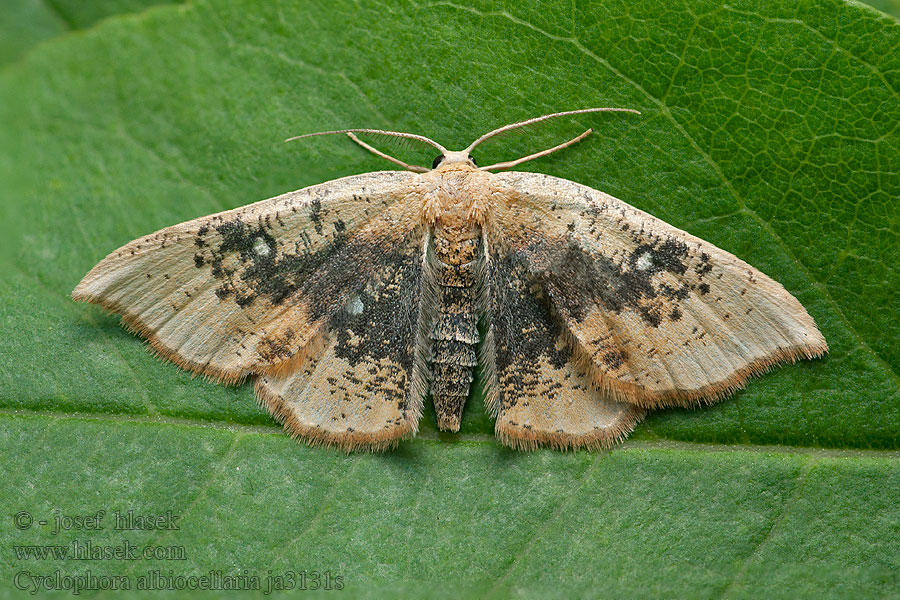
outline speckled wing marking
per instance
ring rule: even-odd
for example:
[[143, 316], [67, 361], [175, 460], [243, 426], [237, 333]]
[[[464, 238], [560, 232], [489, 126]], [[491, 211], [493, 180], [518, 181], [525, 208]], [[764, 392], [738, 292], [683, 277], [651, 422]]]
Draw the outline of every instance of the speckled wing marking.
[[416, 363], [416, 341], [419, 333], [418, 318], [421, 289], [421, 241], [410, 241], [379, 262], [372, 278], [363, 289], [352, 295], [341, 309], [330, 318], [322, 339], [324, 351], [298, 371], [283, 375], [262, 375], [256, 378], [257, 397], [289, 432], [313, 445], [334, 445], [346, 450], [381, 450], [416, 434], [427, 384], [422, 362]]
[[565, 322], [570, 341], [593, 384], [617, 399], [649, 408], [717, 401], [743, 385], [747, 378], [783, 361], [817, 357], [828, 351], [826, 342], [806, 310], [782, 286], [735, 256], [603, 193], [567, 180], [534, 173], [510, 172], [497, 175], [498, 186], [510, 202], [493, 210], [497, 241], [522, 258], [550, 298], [557, 314]]
[[488, 407], [496, 419], [495, 433], [503, 443], [519, 449], [532, 449], [541, 444], [563, 449], [608, 447], [624, 438], [645, 415], [645, 410], [632, 404], [612, 401], [604, 391], [593, 388], [585, 375], [575, 363], [571, 352], [563, 339], [561, 326], [553, 316], [541, 286], [527, 271], [522, 257], [501, 252], [489, 260], [490, 322], [481, 350], [487, 382], [486, 388]]
[[147, 338], [157, 352], [187, 369], [224, 381], [236, 381], [254, 372], [287, 372], [297, 367], [332, 314], [343, 306], [350, 294], [365, 285], [382, 257], [418, 225], [418, 207], [397, 201], [398, 193], [414, 174], [407, 172], [377, 172], [341, 178], [236, 209], [178, 224], [136, 240], [111, 253], [84, 277], [72, 294], [75, 299], [96, 303], [122, 315], [126, 324]]

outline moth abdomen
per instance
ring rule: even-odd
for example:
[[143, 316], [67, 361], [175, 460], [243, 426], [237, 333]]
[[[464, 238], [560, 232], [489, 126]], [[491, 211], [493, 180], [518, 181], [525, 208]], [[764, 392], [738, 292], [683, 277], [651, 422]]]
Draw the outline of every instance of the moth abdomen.
[[431, 267], [428, 271], [438, 292], [438, 306], [430, 329], [432, 378], [431, 390], [439, 429], [457, 431], [473, 377], [473, 369], [477, 362], [475, 348], [479, 341], [476, 301], [478, 279], [483, 271], [480, 267], [481, 233], [480, 226], [474, 225], [462, 231], [455, 229], [450, 236], [439, 225], [435, 227], [431, 249]]
[[456, 340], [441, 340], [433, 344], [432, 349], [432, 363], [450, 364], [471, 367], [475, 367], [478, 363], [476, 353], [471, 343], [455, 341]]

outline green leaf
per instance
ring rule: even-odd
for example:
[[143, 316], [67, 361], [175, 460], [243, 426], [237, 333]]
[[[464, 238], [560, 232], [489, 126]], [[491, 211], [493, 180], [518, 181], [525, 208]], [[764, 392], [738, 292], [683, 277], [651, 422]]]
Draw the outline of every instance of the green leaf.
[[900, 0], [868, 0], [866, 3], [886, 13], [895, 17], [900, 17]]
[[14, 61], [39, 42], [72, 30], [83, 29], [106, 17], [132, 12], [138, 12], [150, 6], [172, 2], [172, 0], [95, 0], [91, 2], [80, 0], [6, 0], [0, 14], [0, 66]]
[[[0, 472], [7, 483], [1, 552], [0, 588], [12, 589], [15, 573], [127, 575], [132, 585], [154, 568], [178, 575], [280, 573], [288, 569], [341, 576], [345, 589], [363, 596], [884, 597], [900, 586], [900, 435], [900, 297], [900, 23], [865, 6], [840, 2], [540, 3], [309, 3], [203, 0], [103, 21], [92, 28], [44, 42], [0, 71]], [[251, 388], [215, 386], [155, 360], [111, 315], [70, 301], [69, 292], [95, 262], [129, 240], [174, 223], [349, 174], [387, 167], [340, 138], [282, 144], [289, 135], [349, 125], [420, 132], [454, 148], [499, 125], [548, 112], [587, 106], [632, 106], [643, 114], [575, 118], [485, 146], [484, 160], [502, 160], [552, 145], [591, 125], [598, 133], [577, 146], [527, 166], [599, 188], [738, 255], [785, 285], [812, 313], [832, 348], [827, 358], [779, 368], [713, 408], [654, 413], [621, 449], [598, 453], [514, 452], [498, 446], [480, 401], [470, 401], [461, 435], [438, 434], [428, 413], [420, 437], [385, 455], [351, 455], [303, 447], [288, 438], [254, 402]], [[15, 557], [14, 544], [70, 544], [79, 542], [184, 547], [186, 560], [66, 562]], [[182, 515], [178, 531], [115, 531], [110, 518], [114, 510]], [[106, 529], [51, 534], [54, 516], [91, 514], [106, 510]], [[12, 518], [22, 510], [50, 523], [17, 530]], [[404, 157], [425, 164], [432, 158], [407, 151]], [[76, 23], [94, 22], [86, 9]]]

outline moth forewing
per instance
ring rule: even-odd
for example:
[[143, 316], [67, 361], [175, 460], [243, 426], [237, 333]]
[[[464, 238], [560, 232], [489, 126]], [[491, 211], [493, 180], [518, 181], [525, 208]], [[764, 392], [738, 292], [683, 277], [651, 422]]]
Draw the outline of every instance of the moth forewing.
[[781, 285], [733, 255], [603, 193], [561, 178], [529, 173], [497, 174], [498, 181], [519, 200], [497, 211], [496, 220], [508, 234], [507, 243], [524, 261], [548, 294], [565, 326], [568, 340], [582, 367], [589, 372], [592, 385], [616, 399], [651, 408], [674, 405], [692, 405], [719, 400], [745, 384], [746, 379], [780, 362], [821, 356], [828, 346], [809, 314]]
[[74, 299], [96, 303], [121, 315], [128, 326], [147, 338], [155, 351], [184, 368], [230, 383], [288, 360], [315, 339], [326, 319], [352, 290], [363, 285], [381, 256], [389, 252], [396, 238], [404, 236], [417, 224], [402, 214], [406, 207], [395, 202], [397, 187], [414, 175], [403, 172], [382, 172], [347, 177], [160, 230], [123, 246], [96, 265], [73, 291]]

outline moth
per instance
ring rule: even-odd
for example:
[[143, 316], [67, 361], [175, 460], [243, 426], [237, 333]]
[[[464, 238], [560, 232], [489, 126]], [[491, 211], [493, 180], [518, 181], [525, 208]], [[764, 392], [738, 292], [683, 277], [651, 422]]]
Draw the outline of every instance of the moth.
[[[515, 160], [478, 168], [471, 153], [481, 142], [508, 131], [559, 116], [631, 109], [591, 108], [547, 115], [501, 127], [478, 138], [464, 151], [450, 151], [425, 136], [372, 129], [350, 129], [305, 135], [346, 134], [363, 147], [403, 168], [345, 177], [160, 230], [120, 247], [96, 265], [74, 289], [73, 299], [94, 303], [121, 315], [125, 325], [147, 339], [155, 352], [184, 368], [223, 383], [236, 383], [253, 376], [257, 398], [291, 435], [314, 445], [331, 445], [346, 450], [382, 450], [416, 434], [426, 398], [431, 395], [439, 429], [457, 432], [476, 368], [482, 371], [486, 404], [501, 442], [522, 450], [544, 445], [560, 449], [607, 447], [625, 438], [650, 409], [717, 402], [777, 363], [824, 355], [828, 345], [808, 312], [781, 285], [733, 255], [602, 192], [555, 176], [505, 170], [574, 144], [592, 132], [591, 128], [561, 145]], [[356, 134], [391, 136], [429, 145], [440, 152], [430, 169], [405, 163], [363, 142]]]

